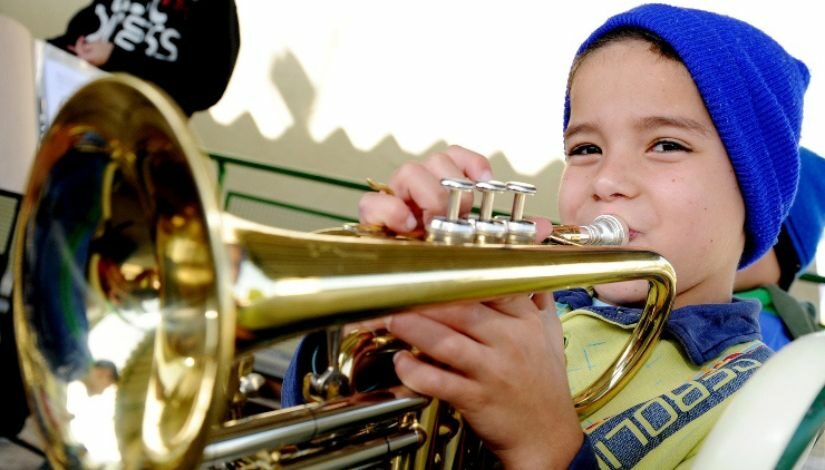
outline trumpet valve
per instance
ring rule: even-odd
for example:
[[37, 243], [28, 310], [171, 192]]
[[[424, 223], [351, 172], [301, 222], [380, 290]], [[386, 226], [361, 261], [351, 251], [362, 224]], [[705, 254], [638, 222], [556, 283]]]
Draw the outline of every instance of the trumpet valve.
[[460, 219], [460, 209], [462, 192], [472, 192], [475, 188], [475, 184], [465, 179], [456, 179], [446, 178], [441, 180], [441, 184], [449, 191], [449, 203], [446, 217], [437, 216], [433, 218], [428, 227], [428, 241], [450, 244], [458, 244], [473, 243], [475, 231], [473, 224], [466, 220]]
[[493, 201], [496, 193], [500, 193], [506, 191], [506, 184], [495, 180], [476, 182], [475, 189], [482, 194], [481, 205], [478, 220], [475, 221], [475, 241], [479, 244], [500, 244], [506, 242], [508, 229], [506, 221], [493, 219]]
[[524, 209], [527, 196], [533, 196], [536, 192], [536, 187], [531, 184], [519, 182], [506, 182], [506, 189], [514, 195], [510, 220], [507, 223], [508, 227], [507, 242], [514, 245], [523, 244], [530, 244], [534, 242], [537, 230], [534, 222], [523, 219]]

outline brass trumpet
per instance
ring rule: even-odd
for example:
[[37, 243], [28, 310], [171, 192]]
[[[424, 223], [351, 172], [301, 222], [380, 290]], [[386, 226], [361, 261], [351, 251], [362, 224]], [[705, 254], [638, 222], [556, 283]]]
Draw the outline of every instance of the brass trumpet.
[[[135, 78], [117, 74], [85, 86], [66, 103], [46, 135], [33, 166], [18, 225], [14, 258], [15, 287], [15, 327], [29, 400], [44, 439], [49, 460], [56, 467], [180, 468], [214, 464], [263, 451], [279, 466], [346, 467], [393, 457], [396, 468], [424, 468], [433, 464], [423, 459], [437, 455], [441, 463], [451, 460], [433, 448], [448, 417], [436, 417], [432, 401], [400, 388], [342, 397], [319, 403], [228, 421], [225, 411], [235, 388], [232, 367], [255, 350], [283, 338], [405, 309], [412, 306], [638, 279], [650, 280], [648, 302], [642, 319], [621, 355], [602, 377], [574, 398], [582, 414], [610, 399], [643, 363], [662, 329], [674, 295], [675, 274], [667, 261], [653, 253], [616, 249], [545, 246], [445, 244], [301, 233], [256, 225], [220, 212], [201, 154], [177, 108], [157, 89]], [[102, 360], [118, 369], [109, 375], [97, 373]]]

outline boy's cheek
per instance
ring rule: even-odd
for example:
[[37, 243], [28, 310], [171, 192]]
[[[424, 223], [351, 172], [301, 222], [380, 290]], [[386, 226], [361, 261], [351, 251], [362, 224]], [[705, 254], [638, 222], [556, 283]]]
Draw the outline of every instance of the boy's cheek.
[[582, 207], [586, 201], [586, 187], [584, 183], [576, 178], [570, 176], [568, 171], [565, 171], [560, 183], [558, 195], [558, 204], [559, 214], [562, 223], [575, 223], [576, 219], [576, 211]]
[[569, 196], [565, 199], [559, 198], [559, 213], [560, 223], [565, 224], [585, 225], [590, 224], [597, 215], [600, 215], [599, 211], [591, 206], [592, 199], [589, 198], [587, 193], [580, 192]]
[[559, 213], [560, 223], [565, 224], [572, 224], [576, 223], [576, 219], [575, 212], [570, 204], [565, 203], [561, 197], [559, 199]]

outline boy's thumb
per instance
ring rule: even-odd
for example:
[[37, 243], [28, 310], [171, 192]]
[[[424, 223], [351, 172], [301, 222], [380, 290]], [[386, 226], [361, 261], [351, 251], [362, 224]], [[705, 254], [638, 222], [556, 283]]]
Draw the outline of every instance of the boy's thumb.
[[528, 219], [534, 222], [536, 226], [536, 243], [540, 243], [548, 237], [552, 233], [553, 229], [552, 222], [548, 219], [541, 217], [528, 217]]

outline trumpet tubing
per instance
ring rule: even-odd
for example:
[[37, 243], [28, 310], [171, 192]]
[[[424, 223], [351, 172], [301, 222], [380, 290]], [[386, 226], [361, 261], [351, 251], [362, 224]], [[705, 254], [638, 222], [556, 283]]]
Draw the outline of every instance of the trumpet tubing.
[[[613, 367], [574, 399], [583, 415], [611, 398], [643, 363], [662, 329], [674, 295], [675, 274], [668, 262], [655, 253], [608, 248], [552, 247], [539, 245], [455, 244], [304, 233], [256, 225], [221, 212], [201, 155], [180, 113], [160, 91], [133, 77], [117, 75], [86, 85], [68, 101], [45, 136], [35, 162], [21, 210], [14, 256], [15, 290], [15, 329], [30, 403], [44, 438], [49, 459], [57, 467], [179, 468], [224, 461], [260, 451], [282, 450], [279, 465], [295, 454], [298, 465], [326, 462], [344, 466], [385, 455], [427, 453], [443, 427], [452, 436], [462, 424], [446, 426], [452, 417], [427, 418], [440, 404], [402, 389], [347, 396], [294, 409], [227, 421], [224, 414], [237, 380], [229, 380], [233, 363], [281, 338], [407, 309], [411, 306], [558, 289], [645, 278], [651, 285], [642, 319]], [[341, 433], [353, 433], [353, 444], [339, 446]], [[411, 468], [429, 465], [400, 457]], [[311, 441], [317, 449], [293, 451]], [[433, 238], [454, 238], [446, 231]], [[83, 406], [96, 396], [97, 406]], [[117, 369], [106, 376], [107, 363]], [[320, 452], [334, 446], [330, 456]]]

